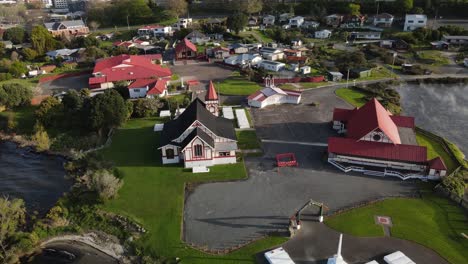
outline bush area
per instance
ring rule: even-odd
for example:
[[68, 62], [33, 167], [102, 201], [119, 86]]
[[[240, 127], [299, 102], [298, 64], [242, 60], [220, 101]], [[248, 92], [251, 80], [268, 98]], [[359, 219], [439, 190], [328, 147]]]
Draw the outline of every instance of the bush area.
[[451, 263], [464, 263], [468, 262], [468, 251], [464, 249], [468, 248], [468, 240], [462, 237], [461, 232], [467, 233], [468, 227], [468, 219], [463, 210], [453, 202], [433, 194], [431, 189], [423, 192], [421, 199], [392, 198], [363, 207], [351, 210], [326, 219], [325, 223], [336, 230], [356, 236], [383, 236], [383, 232], [382, 227], [375, 224], [373, 219], [377, 215], [383, 215], [392, 217], [393, 226], [391, 229], [391, 236], [398, 238], [413, 241], [423, 245], [434, 250]]

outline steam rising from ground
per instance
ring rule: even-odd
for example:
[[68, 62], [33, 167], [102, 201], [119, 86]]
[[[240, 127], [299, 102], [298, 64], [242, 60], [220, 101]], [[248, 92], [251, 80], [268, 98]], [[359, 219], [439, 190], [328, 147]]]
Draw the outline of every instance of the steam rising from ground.
[[458, 145], [465, 154], [468, 153], [468, 137], [464, 134], [468, 132], [468, 84], [402, 84], [396, 88], [401, 96], [401, 101], [403, 109], [403, 114], [416, 117], [416, 125], [442, 136]]

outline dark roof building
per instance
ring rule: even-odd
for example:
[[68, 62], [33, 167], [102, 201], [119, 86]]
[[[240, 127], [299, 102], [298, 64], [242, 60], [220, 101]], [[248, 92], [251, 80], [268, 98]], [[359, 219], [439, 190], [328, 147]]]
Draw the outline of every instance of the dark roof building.
[[394, 116], [381, 105], [376, 99], [373, 99], [360, 108], [351, 109], [335, 109], [333, 113], [333, 128], [340, 133], [345, 134], [345, 137], [329, 137], [328, 144], [329, 162], [346, 172], [351, 171], [367, 172], [371, 175], [388, 176], [396, 176], [402, 179], [416, 178], [423, 179], [438, 179], [446, 175], [447, 169], [441, 158], [428, 160], [426, 147], [418, 145], [415, 136], [415, 123], [413, 117], [401, 116]]
[[160, 144], [159, 148], [162, 150], [163, 164], [178, 163], [183, 161], [186, 168], [201, 167], [207, 167], [217, 164], [236, 163], [235, 152], [237, 149], [237, 141], [233, 123], [231, 120], [221, 117], [216, 116], [207, 109], [207, 105], [199, 99], [197, 97], [177, 118], [165, 123], [161, 134]]

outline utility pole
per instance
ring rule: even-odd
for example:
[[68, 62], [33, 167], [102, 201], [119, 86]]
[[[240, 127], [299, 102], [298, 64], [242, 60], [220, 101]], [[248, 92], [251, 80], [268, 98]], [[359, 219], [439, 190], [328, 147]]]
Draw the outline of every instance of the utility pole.
[[376, 0], [377, 4], [376, 16], [377, 15], [379, 14], [379, 7], [380, 1], [378, 0]]
[[129, 16], [127, 13], [127, 29], [130, 30], [129, 21]]
[[392, 78], [394, 74], [394, 68], [395, 60], [397, 56], [397, 52], [396, 51], [393, 55], [392, 67], [391, 76]]
[[348, 88], [349, 78], [350, 69], [348, 67], [347, 73], [346, 88]]

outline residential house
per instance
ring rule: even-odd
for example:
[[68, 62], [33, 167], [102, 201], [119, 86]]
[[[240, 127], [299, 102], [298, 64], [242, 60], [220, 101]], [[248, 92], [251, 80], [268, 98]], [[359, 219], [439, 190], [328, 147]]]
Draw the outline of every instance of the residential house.
[[241, 54], [239, 55], [235, 55], [224, 59], [225, 63], [230, 65], [245, 66], [249, 65], [254, 66], [259, 64], [264, 59], [258, 54]]
[[282, 49], [276, 48], [263, 47], [260, 51], [261, 54], [264, 59], [274, 61], [278, 60], [282, 60], [285, 56], [285, 55]]
[[179, 29], [183, 28], [187, 28], [191, 26], [193, 22], [192, 18], [179, 18], [178, 22], [175, 25], [176, 28]]
[[289, 20], [292, 16], [290, 13], [282, 13], [284, 14], [280, 14], [279, 18], [279, 22], [282, 23], [288, 22]]
[[63, 48], [65, 49], [61, 49], [47, 52], [46, 55], [49, 59], [54, 60], [60, 59], [67, 62], [76, 62], [80, 59], [82, 52], [86, 50], [84, 48], [78, 49], [71, 49]]
[[328, 73], [328, 77], [330, 81], [336, 82], [340, 82], [342, 80], [343, 76], [344, 75], [340, 72], [329, 71]]
[[177, 44], [175, 48], [176, 58], [176, 60], [193, 59], [197, 58], [197, 48], [192, 42], [185, 38]]
[[244, 44], [239, 43], [235, 43], [231, 45], [230, 44], [229, 48], [233, 53], [238, 54], [243, 54], [249, 52], [249, 51], [248, 47]]
[[354, 171], [363, 172], [368, 175], [385, 176], [395, 176], [403, 180], [413, 178], [437, 180], [445, 176], [447, 172], [447, 168], [440, 157], [429, 160], [427, 154], [427, 147], [419, 146], [416, 138], [414, 117], [404, 116], [394, 116], [379, 103], [376, 99], [372, 99], [360, 108], [346, 109], [335, 108], [333, 114], [333, 128], [339, 132], [345, 134], [345, 137], [329, 137], [328, 142], [328, 162], [345, 172]]
[[380, 13], [382, 14], [375, 15], [373, 19], [373, 24], [374, 26], [383, 27], [391, 27], [394, 19], [394, 16], [388, 13]]
[[167, 95], [167, 80], [163, 79], [138, 79], [131, 83], [128, 87], [129, 93], [129, 97], [133, 99], [138, 98], [149, 98], [162, 97]]
[[289, 21], [288, 26], [289, 24], [290, 28], [300, 28], [304, 23], [304, 17], [300, 16], [295, 16], [297, 17], [290, 18]]
[[360, 78], [371, 77], [372, 71], [372, 69], [368, 68], [355, 68], [350, 70], [350, 77], [353, 78]]
[[208, 37], [204, 34], [197, 30], [194, 30], [185, 37], [185, 39], [187, 39], [191, 42], [198, 45], [202, 45], [210, 41], [210, 38]]
[[142, 28], [138, 29], [138, 35], [143, 36], [153, 36], [160, 37], [171, 36], [173, 35], [173, 31], [171, 26], [152, 25], [150, 26], [146, 26]]
[[468, 58], [465, 58], [463, 62], [464, 66], [467, 67], [468, 67]]
[[44, 23], [44, 25], [49, 32], [55, 37], [60, 36], [83, 36], [88, 34], [90, 29], [86, 26], [82, 20], [71, 20], [69, 21], [64, 21], [54, 22]]
[[273, 26], [275, 24], [275, 20], [276, 20], [275, 16], [271, 15], [267, 15], [263, 17], [263, 24], [266, 26]]
[[229, 164], [236, 163], [237, 139], [232, 120], [214, 115], [207, 109], [207, 105], [197, 97], [177, 118], [165, 123], [160, 138], [160, 144], [158, 149], [161, 150], [162, 164], [173, 164], [183, 162], [185, 168], [192, 168], [194, 172], [209, 171], [205, 168], [218, 164]]
[[383, 48], [391, 49], [393, 46], [393, 42], [395, 41], [391, 40], [381, 40], [379, 44], [380, 47]]
[[230, 53], [228, 48], [222, 47], [217, 47], [213, 48], [208, 48], [206, 51], [207, 55], [218, 59], [224, 59], [230, 56]]
[[323, 39], [330, 38], [332, 34], [332, 31], [325, 29], [324, 30], [316, 31], [315, 30], [314, 37], [318, 39]]
[[124, 47], [128, 49], [128, 48], [135, 47], [136, 45], [136, 43], [134, 43], [131, 41], [122, 41], [121, 40], [114, 42], [112, 45], [115, 47]]
[[304, 21], [303, 25], [301, 26], [304, 28], [313, 29], [317, 29], [320, 25], [320, 23], [315, 21]]
[[258, 25], [258, 19], [259, 21], [258, 17], [250, 17], [248, 20], [248, 25], [250, 26], [254, 26]]
[[402, 30], [407, 31], [412, 31], [418, 28], [421, 28], [426, 27], [427, 23], [427, 16], [423, 14], [406, 14], [405, 18], [404, 29]]
[[299, 56], [301, 57], [295, 56], [286, 56], [286, 62], [291, 64], [295, 64], [304, 65], [308, 63], [309, 59], [309, 57], [307, 56]]
[[301, 66], [299, 70], [301, 74], [306, 75], [311, 73], [311, 67], [309, 66], [303, 66], [302, 68]]
[[350, 35], [350, 40], [356, 40], [360, 39], [371, 40], [379, 40], [381, 37], [381, 32], [377, 32], [371, 31], [369, 32], [351, 32]]
[[298, 39], [294, 39], [292, 40], [291, 41], [291, 48], [296, 49], [297, 49], [303, 46], [303, 44], [302, 40]]
[[266, 77], [265, 82], [265, 88], [258, 91], [248, 97], [248, 105], [252, 107], [263, 108], [270, 105], [285, 104], [299, 104], [301, 99], [301, 92], [299, 91], [288, 90], [279, 88], [274, 85], [274, 80]]
[[445, 41], [442, 40], [438, 41], [430, 42], [431, 48], [434, 49], [448, 49], [449, 47], [449, 43]]
[[339, 27], [343, 20], [343, 16], [338, 14], [333, 14], [325, 17], [326, 25], [332, 27]]
[[211, 18], [207, 20], [206, 23], [208, 25], [212, 28], [216, 26], [224, 26], [226, 21], [226, 19], [224, 18]]
[[290, 49], [284, 49], [283, 51], [286, 56], [288, 57], [292, 56], [296, 57], [300, 57], [302, 56], [302, 52], [300, 50]]
[[262, 60], [259, 65], [259, 67], [269, 71], [272, 71], [277, 72], [282, 70], [285, 68], [286, 64], [279, 62], [268, 60]]
[[366, 18], [362, 15], [345, 15], [341, 24], [340, 27], [345, 28], [358, 28], [363, 26]]
[[442, 41], [444, 41], [451, 45], [468, 45], [468, 36], [455, 36], [445, 35], [442, 37]]
[[168, 68], [164, 68], [154, 63], [151, 55], [146, 56], [144, 55], [130, 55], [125, 54], [117, 56], [103, 59], [97, 61], [93, 71], [93, 75], [89, 80], [89, 88], [94, 89], [104, 89], [113, 88], [115, 83], [124, 81], [130, 84], [135, 81], [142, 79], [149, 79], [170, 78], [172, 74], [171, 70]]

